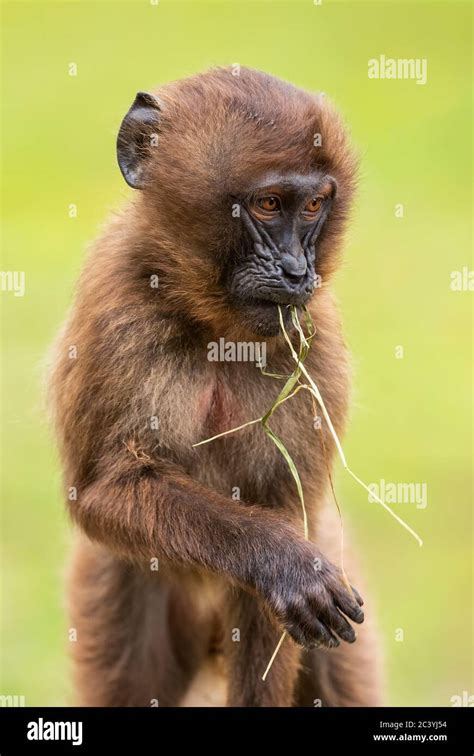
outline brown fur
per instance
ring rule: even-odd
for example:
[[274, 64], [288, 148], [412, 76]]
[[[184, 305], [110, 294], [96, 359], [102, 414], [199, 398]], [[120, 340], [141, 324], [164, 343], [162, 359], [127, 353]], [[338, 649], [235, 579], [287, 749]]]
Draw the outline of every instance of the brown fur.
[[[283, 580], [291, 595], [292, 561], [309, 548], [303, 539], [300, 507], [293, 480], [280, 453], [257, 425], [193, 450], [192, 443], [264, 414], [282, 386], [249, 363], [213, 363], [206, 360], [208, 342], [219, 338], [251, 340], [220, 288], [216, 263], [234, 233], [223, 198], [268, 169], [308, 172], [315, 165], [331, 171], [339, 186], [337, 200], [319, 249], [317, 270], [325, 281], [310, 306], [317, 333], [306, 365], [319, 386], [338, 433], [343, 432], [349, 385], [348, 364], [338, 316], [327, 284], [337, 264], [339, 246], [355, 182], [355, 162], [340, 122], [328, 102], [259, 72], [242, 69], [240, 77], [220, 69], [163, 87], [158, 93], [164, 112], [157, 153], [150, 158], [149, 185], [110, 223], [88, 257], [71, 314], [57, 342], [51, 379], [51, 397], [67, 488], [77, 488], [77, 500], [67, 501], [71, 516], [87, 537], [79, 537], [70, 582], [71, 617], [79, 635], [74, 650], [79, 699], [87, 705], [106, 705], [179, 705], [208, 654], [221, 652], [228, 686], [228, 705], [311, 705], [320, 697], [324, 705], [365, 705], [379, 701], [373, 636], [365, 622], [356, 643], [329, 650], [304, 651], [287, 637], [265, 683], [260, 679], [281, 633], [277, 603], [264, 600]], [[319, 435], [314, 432], [310, 398], [302, 391], [275, 413], [271, 426], [284, 441], [300, 472], [311, 525], [311, 539], [325, 555], [337, 562], [337, 522], [327, 529], [328, 480]], [[282, 336], [268, 340], [267, 362], [275, 372], [292, 372], [293, 366]], [[326, 427], [325, 442], [331, 460], [335, 451]], [[159, 274], [159, 291], [148, 285], [152, 274]], [[322, 134], [322, 148], [313, 149], [313, 134]], [[241, 642], [232, 642], [232, 628], [240, 628]], [[152, 558], [159, 558], [159, 572], [149, 570]], [[230, 498], [234, 487], [239, 487], [241, 502]], [[77, 358], [70, 359], [69, 347], [77, 347]], [[158, 417], [158, 431], [152, 427], [152, 417]]]

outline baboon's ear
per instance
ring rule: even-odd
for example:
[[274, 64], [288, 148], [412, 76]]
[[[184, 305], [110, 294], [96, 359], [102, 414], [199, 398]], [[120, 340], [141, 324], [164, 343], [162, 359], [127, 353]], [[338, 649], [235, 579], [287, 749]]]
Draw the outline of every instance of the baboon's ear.
[[160, 103], [153, 95], [143, 92], [138, 92], [132, 105], [123, 120], [117, 138], [117, 156], [119, 167], [127, 183], [133, 188], [142, 189], [145, 182], [145, 166], [151, 150], [156, 144], [160, 119]]

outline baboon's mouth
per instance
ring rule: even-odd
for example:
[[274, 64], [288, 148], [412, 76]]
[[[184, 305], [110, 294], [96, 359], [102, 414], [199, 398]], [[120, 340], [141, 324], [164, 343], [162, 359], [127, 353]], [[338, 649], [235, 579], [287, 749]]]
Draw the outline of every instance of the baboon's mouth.
[[[278, 307], [278, 303], [267, 299], [251, 299], [239, 302], [238, 306], [239, 314], [247, 327], [256, 334], [263, 336], [276, 336], [280, 330], [280, 320]], [[289, 325], [291, 318], [290, 308], [286, 305], [282, 304], [280, 305], [285, 326]]]

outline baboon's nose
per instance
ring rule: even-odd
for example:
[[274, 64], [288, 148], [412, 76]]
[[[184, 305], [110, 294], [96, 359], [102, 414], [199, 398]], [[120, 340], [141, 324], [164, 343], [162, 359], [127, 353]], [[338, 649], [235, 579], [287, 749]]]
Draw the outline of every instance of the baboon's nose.
[[281, 258], [281, 264], [285, 273], [292, 278], [302, 278], [306, 274], [307, 268], [307, 261], [304, 255], [302, 254], [297, 257], [288, 253], [284, 253]]

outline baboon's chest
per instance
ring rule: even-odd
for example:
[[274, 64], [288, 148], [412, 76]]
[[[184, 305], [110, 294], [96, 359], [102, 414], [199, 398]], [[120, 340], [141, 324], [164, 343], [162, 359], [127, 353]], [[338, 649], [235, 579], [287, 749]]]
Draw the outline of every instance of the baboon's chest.
[[[262, 419], [273, 405], [285, 382], [262, 375], [255, 366], [252, 373], [248, 365], [245, 370], [217, 374], [198, 398], [200, 422], [200, 431], [197, 441], [212, 440], [195, 448], [196, 455], [192, 461], [193, 474], [203, 482], [228, 495], [249, 500], [260, 500], [266, 498], [269, 486], [280, 479], [285, 482], [291, 479], [287, 462], [275, 443], [266, 432], [262, 424]], [[279, 406], [267, 424], [288, 450], [295, 462], [299, 463], [314, 452], [314, 433], [311, 401], [301, 393]]]

